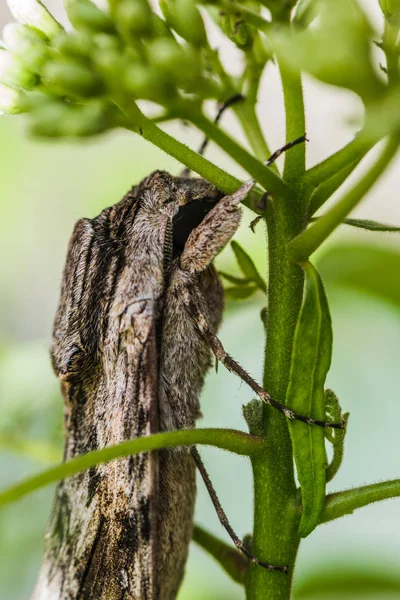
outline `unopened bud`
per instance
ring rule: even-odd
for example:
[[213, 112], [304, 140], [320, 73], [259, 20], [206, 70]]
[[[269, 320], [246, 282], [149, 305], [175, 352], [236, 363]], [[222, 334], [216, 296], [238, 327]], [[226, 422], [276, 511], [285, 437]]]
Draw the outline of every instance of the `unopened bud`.
[[201, 16], [195, 4], [194, 0], [160, 0], [160, 7], [167, 21], [181, 37], [190, 43], [201, 47], [207, 43], [207, 39], [204, 24]]
[[88, 58], [91, 54], [93, 46], [92, 37], [84, 33], [78, 32], [72, 33], [63, 33], [52, 39], [52, 46], [65, 57], [76, 58]]
[[0, 83], [0, 114], [15, 114], [20, 113], [24, 111], [24, 104], [23, 100], [24, 96], [23, 92], [20, 91], [10, 86]]
[[0, 50], [0, 82], [10, 85], [26, 89], [28, 90], [33, 88], [37, 82], [37, 77], [24, 66], [19, 59], [19, 58], [6, 50]]
[[70, 59], [47, 62], [43, 69], [42, 76], [43, 81], [51, 91], [57, 94], [75, 97], [87, 97], [98, 94], [102, 89], [102, 82], [93, 72], [93, 70], [81, 63]]
[[69, 19], [74, 27], [79, 30], [99, 31], [104, 32], [110, 32], [114, 31], [114, 25], [110, 17], [106, 13], [101, 10], [90, 0], [65, 0], [65, 6]]
[[172, 80], [179, 84], [183, 84], [191, 82], [195, 79], [200, 76], [199, 58], [194, 48], [185, 48], [172, 39], [165, 38], [154, 40], [149, 47], [149, 61], [162, 72], [167, 74]]
[[47, 38], [42, 32], [30, 26], [17, 23], [8, 23], [3, 30], [3, 37], [6, 48], [15, 55], [17, 55], [20, 63], [33, 73], [39, 73], [43, 64], [51, 55], [51, 50], [47, 43]]
[[174, 96], [173, 89], [164, 79], [161, 71], [141, 64], [134, 64], [128, 68], [124, 74], [124, 83], [127, 90], [133, 94], [136, 99], [141, 99], [150, 100], [162, 104]]
[[47, 37], [51, 38], [62, 30], [61, 26], [42, 3], [40, 0], [7, 0], [11, 12], [15, 19], [21, 23], [34, 27], [45, 33]]
[[32, 114], [32, 119], [31, 130], [33, 134], [41, 136], [52, 137], [84, 137], [100, 133], [110, 128], [114, 125], [109, 108], [105, 103], [99, 100], [93, 100], [81, 105], [66, 105], [65, 103], [53, 101], [39, 104]]
[[152, 12], [149, 5], [146, 0], [124, 0], [118, 4], [115, 13], [115, 17], [118, 29], [125, 38], [135, 41], [135, 37], [146, 35], [151, 33], [153, 24]]

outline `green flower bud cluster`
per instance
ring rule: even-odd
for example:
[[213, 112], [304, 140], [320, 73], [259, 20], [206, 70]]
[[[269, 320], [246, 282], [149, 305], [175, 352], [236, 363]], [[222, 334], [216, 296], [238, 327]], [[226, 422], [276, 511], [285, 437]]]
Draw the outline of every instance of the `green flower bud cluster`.
[[[50, 136], [87, 135], [115, 127], [121, 123], [122, 115], [115, 104], [122, 95], [127, 100], [149, 100], [167, 109], [175, 107], [185, 95], [198, 95], [202, 98], [218, 96], [218, 81], [205, 70], [202, 49], [207, 43], [203, 21], [193, 0], [174, 0], [165, 12], [169, 17], [164, 20], [153, 12], [147, 0], [109, 0], [109, 10], [105, 13], [91, 0], [64, 0], [67, 14], [73, 27], [72, 31], [65, 31], [50, 14], [39, 0], [7, 0], [20, 23], [11, 23], [4, 28], [0, 54], [0, 108], [3, 113], [30, 112], [32, 128], [36, 133]], [[171, 28], [184, 40], [179, 42]]]

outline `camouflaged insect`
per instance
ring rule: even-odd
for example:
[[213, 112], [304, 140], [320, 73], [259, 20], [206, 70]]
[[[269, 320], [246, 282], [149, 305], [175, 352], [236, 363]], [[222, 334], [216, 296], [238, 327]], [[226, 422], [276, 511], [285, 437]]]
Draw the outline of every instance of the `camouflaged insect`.
[[[206, 180], [172, 176], [164, 172], [155, 172], [135, 187], [117, 204], [105, 210], [93, 220], [83, 219], [77, 222], [70, 242], [53, 334], [52, 359], [65, 401], [65, 445], [64, 460], [126, 440], [159, 432], [193, 427], [200, 414], [199, 397], [213, 354], [226, 368], [240, 377], [262, 400], [291, 419], [323, 427], [344, 428], [344, 423], [332, 423], [297, 414], [270, 396], [225, 350], [216, 335], [223, 311], [223, 289], [212, 261], [235, 233], [241, 218], [240, 204], [256, 183], [249, 179], [233, 195], [225, 196]], [[223, 510], [196, 448], [173, 448], [124, 458], [89, 469], [59, 483], [47, 535], [44, 561], [32, 600], [174, 600], [181, 582], [193, 528], [196, 464], [206, 485], [219, 518], [235, 544], [252, 563], [271, 570], [286, 571], [287, 567], [259, 561], [235, 534]], [[305, 140], [304, 135], [275, 152], [266, 163], [268, 167], [284, 151]]]
[[[55, 319], [51, 354], [54, 369], [60, 380], [65, 404], [65, 445], [64, 460], [129, 439], [162, 431], [193, 427], [200, 414], [199, 397], [206, 373], [211, 364], [211, 351], [199, 332], [191, 311], [198, 311], [211, 333], [216, 333], [223, 311], [223, 290], [212, 261], [238, 228], [241, 212], [238, 206], [253, 184], [245, 184], [235, 195], [226, 197], [205, 180], [173, 177], [163, 172], [155, 172], [135, 187], [117, 204], [104, 210], [97, 218], [78, 220], [70, 241], [57, 314]], [[187, 448], [175, 448], [118, 459], [59, 482], [46, 538], [45, 556], [33, 600], [169, 600], [175, 598], [183, 575], [192, 529], [195, 494], [195, 464]]]

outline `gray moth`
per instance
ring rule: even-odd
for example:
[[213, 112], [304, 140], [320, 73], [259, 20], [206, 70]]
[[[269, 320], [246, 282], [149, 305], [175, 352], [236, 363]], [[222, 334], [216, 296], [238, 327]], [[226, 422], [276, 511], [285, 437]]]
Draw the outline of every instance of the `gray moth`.
[[[200, 414], [199, 397], [213, 354], [224, 366], [241, 377], [262, 400], [287, 416], [315, 426], [343, 428], [343, 423], [331, 423], [296, 414], [273, 398], [226, 352], [216, 335], [223, 311], [223, 288], [212, 261], [235, 233], [241, 220], [240, 204], [255, 184], [251, 179], [228, 197], [202, 178], [174, 177], [157, 170], [135, 187], [118, 203], [104, 210], [94, 219], [81, 219], [75, 226], [69, 245], [54, 328], [51, 354], [54, 371], [60, 380], [65, 408], [65, 441], [64, 460], [126, 440], [159, 432], [193, 427]], [[174, 600], [182, 580], [192, 532], [196, 490], [195, 471], [197, 464], [220, 519], [238, 548], [254, 563], [273, 570], [286, 571], [286, 567], [259, 561], [239, 540], [230, 526], [195, 447], [167, 449], [123, 458], [92, 468], [58, 483], [45, 542], [45, 555], [32, 600]], [[303, 136], [274, 153], [267, 164], [271, 164], [281, 152], [305, 140]]]
[[[211, 350], [198, 328], [213, 336], [220, 322], [223, 308], [223, 289], [212, 260], [231, 238], [239, 225], [241, 210], [238, 205], [253, 184], [247, 184], [236, 194], [226, 197], [206, 180], [174, 177], [164, 172], [155, 172], [135, 187], [117, 204], [104, 210], [97, 218], [78, 220], [70, 241], [54, 327], [51, 353], [54, 370], [60, 380], [65, 404], [65, 443], [64, 460], [129, 439], [162, 431], [193, 427], [200, 414], [199, 397], [206, 373], [212, 362]], [[45, 543], [45, 556], [32, 600], [169, 600], [175, 598], [182, 578], [192, 532], [195, 497], [195, 463], [187, 448], [176, 448], [124, 458], [96, 467], [60, 482], [57, 488]]]

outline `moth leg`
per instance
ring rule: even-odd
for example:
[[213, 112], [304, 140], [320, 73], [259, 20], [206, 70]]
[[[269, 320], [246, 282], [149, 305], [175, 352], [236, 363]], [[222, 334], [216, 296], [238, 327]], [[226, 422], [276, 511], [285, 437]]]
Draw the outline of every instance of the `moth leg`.
[[189, 314], [193, 320], [201, 336], [211, 349], [217, 359], [231, 372], [239, 376], [259, 397], [264, 402], [268, 405], [276, 409], [290, 420], [295, 420], [303, 422], [309, 425], [314, 425], [326, 428], [340, 429], [344, 429], [345, 425], [344, 421], [337, 423], [319, 420], [296, 413], [275, 399], [258, 384], [225, 350], [221, 342], [210, 327], [206, 318], [196, 302], [193, 299], [190, 293], [185, 291], [183, 294], [183, 301]]
[[221, 524], [225, 529], [231, 538], [237, 549], [243, 553], [252, 563], [263, 567], [269, 570], [287, 572], [287, 566], [279, 566], [273, 565], [267, 562], [261, 561], [254, 556], [246, 547], [233, 530], [219, 500], [210, 478], [196, 447], [191, 447], [191, 454], [200, 473], [212, 501]]

